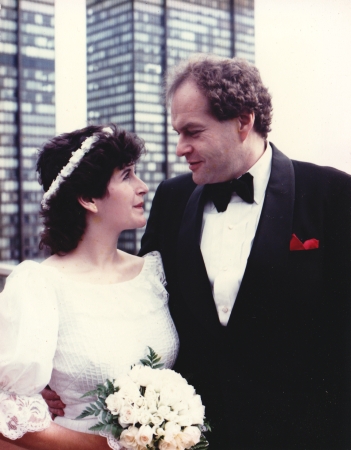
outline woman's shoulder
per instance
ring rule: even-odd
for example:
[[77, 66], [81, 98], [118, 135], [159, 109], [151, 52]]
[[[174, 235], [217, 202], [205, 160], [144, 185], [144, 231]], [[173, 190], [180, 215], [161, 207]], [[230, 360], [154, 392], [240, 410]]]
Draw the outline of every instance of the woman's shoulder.
[[6, 280], [4, 289], [1, 294], [3, 300], [7, 299], [15, 304], [36, 304], [41, 305], [44, 301], [49, 304], [56, 302], [56, 288], [52, 282], [52, 278], [49, 273], [48, 275], [40, 262], [28, 260], [22, 262], [15, 267]]
[[163, 265], [162, 261], [162, 257], [158, 251], [153, 251], [144, 255], [143, 257], [145, 260], [145, 266], [144, 271], [147, 272], [151, 272], [165, 287], [166, 283], [166, 282]]
[[46, 266], [40, 262], [31, 260], [27, 260], [17, 264], [8, 276], [5, 283], [5, 290], [11, 289], [22, 290], [40, 291], [43, 289], [46, 291], [54, 291], [57, 284], [55, 281], [55, 272], [48, 266]]
[[13, 267], [14, 268], [8, 277], [8, 279], [17, 278], [23, 278], [29, 276], [39, 276], [41, 271], [40, 266], [41, 268], [41, 264], [38, 262], [30, 260], [26, 260]]

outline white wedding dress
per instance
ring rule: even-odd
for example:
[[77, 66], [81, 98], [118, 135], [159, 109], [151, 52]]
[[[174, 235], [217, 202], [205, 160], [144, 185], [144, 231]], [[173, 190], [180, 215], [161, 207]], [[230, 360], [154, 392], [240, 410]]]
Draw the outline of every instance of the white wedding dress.
[[168, 309], [168, 295], [165, 289], [165, 279], [161, 258], [158, 252], [146, 254], [143, 267], [139, 275], [133, 279], [125, 282], [105, 285], [76, 282], [55, 268], [30, 261], [19, 264], [8, 278], [0, 299], [0, 433], [11, 439], [17, 439], [29, 431], [39, 431], [49, 427], [51, 420], [46, 404], [39, 393], [47, 384], [58, 393], [66, 405], [64, 417], [56, 417], [55, 423], [73, 430], [90, 433], [89, 428], [97, 422], [97, 418], [75, 419], [93, 399], [81, 399], [82, 395], [107, 379], [113, 379], [129, 371], [130, 367], [146, 355], [148, 345], [160, 355], [166, 368], [173, 367], [178, 351], [178, 337]]

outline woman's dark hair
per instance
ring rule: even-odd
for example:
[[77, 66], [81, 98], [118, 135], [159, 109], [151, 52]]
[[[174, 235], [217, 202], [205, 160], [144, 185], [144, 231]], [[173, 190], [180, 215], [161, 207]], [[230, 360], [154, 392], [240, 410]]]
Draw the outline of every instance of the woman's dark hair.
[[86, 210], [78, 201], [79, 196], [86, 199], [95, 198], [103, 198], [107, 193], [107, 187], [115, 169], [122, 169], [127, 166], [134, 164], [145, 151], [144, 142], [134, 134], [117, 128], [114, 124], [110, 124], [112, 133], [102, 132], [103, 126], [89, 126], [83, 129], [59, 135], [45, 144], [38, 153], [37, 170], [39, 174], [39, 183], [43, 185], [44, 190], [47, 191], [62, 169], [68, 162], [73, 152], [79, 149], [84, 140], [90, 136], [95, 135], [99, 138], [91, 147], [74, 170], [59, 187], [58, 191], [47, 200], [48, 209], [42, 209], [41, 214], [44, 224], [44, 229], [41, 235], [40, 248], [49, 247], [52, 254], [62, 255], [76, 248], [86, 228]]

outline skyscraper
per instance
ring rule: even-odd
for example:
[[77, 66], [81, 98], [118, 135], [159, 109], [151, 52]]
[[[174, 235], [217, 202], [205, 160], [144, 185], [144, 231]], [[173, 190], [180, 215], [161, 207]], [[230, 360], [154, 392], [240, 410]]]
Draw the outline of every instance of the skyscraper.
[[[156, 186], [166, 178], [188, 171], [187, 165], [175, 155], [176, 136], [170, 126], [170, 122], [162, 100], [163, 77], [167, 69], [193, 52], [208, 52], [227, 57], [240, 56], [254, 63], [254, 0], [87, 0], [87, 13], [88, 119], [93, 123], [103, 123], [114, 122], [124, 128], [135, 132], [146, 141], [148, 154], [138, 165], [137, 170], [142, 179], [148, 184], [150, 191], [146, 200], [146, 211], [148, 213]], [[120, 247], [132, 252], [137, 248], [142, 231], [124, 233]]]
[[37, 149], [42, 143], [55, 134], [54, 65], [54, 0], [1, 0], [0, 16], [0, 139], [0, 262], [16, 263], [26, 258], [39, 259], [44, 255], [38, 250], [39, 234], [41, 226], [38, 212], [42, 191], [36, 179], [35, 166]]

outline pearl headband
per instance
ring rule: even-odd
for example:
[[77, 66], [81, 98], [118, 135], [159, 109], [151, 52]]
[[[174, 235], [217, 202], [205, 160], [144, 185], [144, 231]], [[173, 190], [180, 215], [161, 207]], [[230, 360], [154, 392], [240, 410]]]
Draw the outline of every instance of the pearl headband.
[[[49, 209], [48, 201], [58, 190], [60, 186], [65, 180], [77, 168], [85, 154], [89, 152], [92, 146], [100, 138], [95, 134], [83, 140], [80, 148], [72, 153], [72, 155], [67, 164], [62, 168], [60, 172], [52, 183], [50, 187], [44, 194], [42, 199], [41, 204], [44, 210]], [[106, 134], [112, 134], [113, 132], [110, 127], [106, 127], [101, 130]]]

